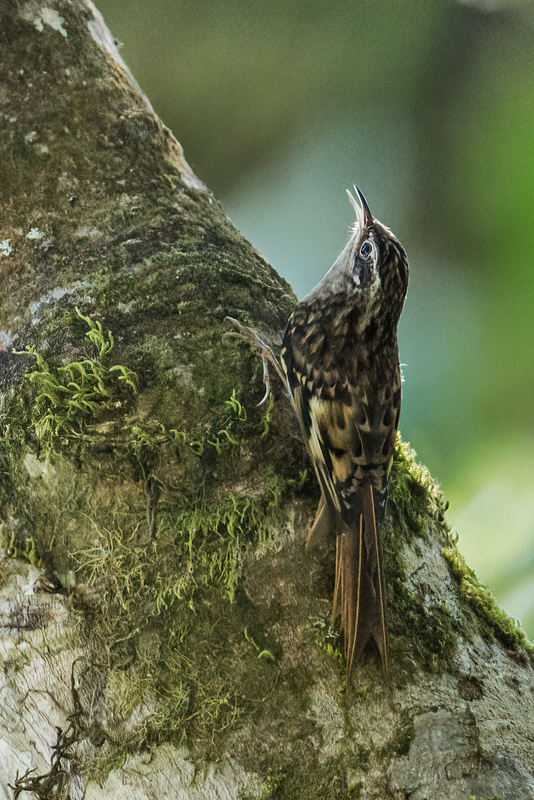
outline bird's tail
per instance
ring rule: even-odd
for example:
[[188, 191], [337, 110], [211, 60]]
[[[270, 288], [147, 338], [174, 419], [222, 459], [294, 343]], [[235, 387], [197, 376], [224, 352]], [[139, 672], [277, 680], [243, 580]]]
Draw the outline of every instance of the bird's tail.
[[374, 642], [380, 655], [383, 670], [387, 675], [387, 645], [385, 611], [377, 517], [375, 510], [375, 491], [369, 482], [361, 488], [363, 495], [359, 512], [350, 526], [344, 526], [336, 540], [336, 558], [333, 612], [334, 619], [341, 615], [341, 627], [344, 634], [347, 678], [352, 674], [353, 664], [361, 658], [365, 649], [369, 642]]

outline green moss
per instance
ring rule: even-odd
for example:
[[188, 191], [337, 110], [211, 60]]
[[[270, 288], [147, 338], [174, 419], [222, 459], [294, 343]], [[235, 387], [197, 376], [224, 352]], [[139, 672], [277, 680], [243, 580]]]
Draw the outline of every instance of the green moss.
[[402, 578], [396, 578], [392, 587], [394, 616], [398, 622], [392, 636], [390, 632], [390, 650], [395, 665], [400, 671], [399, 677], [404, 671], [411, 672], [416, 661], [429, 671], [438, 671], [450, 666], [455, 647], [459, 626], [447, 611], [436, 605], [427, 608], [421, 600], [407, 590]]
[[71, 598], [73, 609], [83, 616], [76, 636], [91, 659], [107, 676], [106, 699], [114, 721], [93, 770], [99, 776], [123, 754], [160, 741], [188, 742], [197, 755], [207, 758], [220, 754], [226, 734], [244, 708], [259, 701], [276, 679], [276, 644], [264, 635], [239, 588], [244, 565], [276, 544], [276, 529], [281, 527], [281, 512], [266, 480], [264, 493], [255, 499], [232, 491], [215, 499], [203, 497], [171, 503], [168, 496], [163, 499], [153, 540], [147, 541], [143, 520], [142, 493], [130, 486], [131, 502], [125, 505], [123, 498], [113, 500], [111, 487], [107, 496], [99, 486], [97, 503], [86, 491], [73, 497], [82, 526], [77, 526], [76, 535], [57, 526], [55, 540], [49, 545], [58, 564], [59, 552], [67, 548], [77, 587]]
[[[444, 518], [447, 504], [426, 468], [416, 463], [414, 451], [399, 439], [391, 476], [390, 493], [393, 526], [386, 524], [384, 554], [387, 573], [390, 577], [389, 605], [397, 623], [392, 638], [391, 653], [401, 655], [400, 664], [408, 664], [410, 658], [418, 657], [429, 670], [436, 670], [450, 664], [458, 634], [470, 639], [475, 631], [489, 640], [496, 638], [508, 647], [531, 649], [517, 621], [510, 618], [497, 604], [488, 589], [480, 584], [474, 572], [469, 568], [456, 548], [454, 538]], [[443, 547], [442, 553], [459, 585], [459, 595], [473, 615], [465, 614], [459, 619], [453, 618], [447, 608], [435, 606], [428, 608], [408, 590], [400, 556], [403, 546], [417, 536], [425, 536], [430, 527]], [[406, 642], [411, 647], [406, 652]]]
[[94, 781], [99, 783], [103, 783], [111, 772], [121, 768], [125, 763], [128, 755], [125, 750], [119, 751], [110, 746], [106, 751], [93, 757], [87, 768], [85, 776], [88, 781]]
[[435, 520], [442, 523], [444, 512], [447, 507], [437, 484], [426, 467], [416, 461], [416, 454], [409, 443], [403, 442], [398, 434], [396, 445], [395, 455], [390, 478], [389, 487], [390, 503], [395, 521], [399, 523], [402, 529], [401, 540], [410, 541], [416, 536], [424, 535], [430, 521]]
[[[268, 501], [254, 501], [231, 493], [216, 504], [198, 500], [194, 507], [183, 507], [180, 513], [162, 512], [155, 539], [148, 546], [136, 545], [123, 536], [95, 529], [99, 541], [73, 554], [79, 566], [77, 576], [81, 584], [88, 641], [106, 641], [107, 700], [117, 719], [127, 722], [133, 713], [143, 718], [130, 729], [128, 747], [165, 740], [179, 743], [186, 739], [196, 752], [207, 757], [217, 752], [227, 727], [232, 725], [244, 702], [249, 704], [261, 689], [248, 686], [245, 697], [243, 674], [252, 659], [258, 663], [255, 673], [263, 674], [264, 692], [273, 656], [271, 647], [250, 648], [251, 635], [243, 636], [242, 610], [235, 601], [243, 566], [262, 541], [264, 546], [272, 535], [273, 517], [267, 510]], [[115, 744], [119, 752], [126, 744], [122, 736]], [[98, 592], [98, 604], [91, 606], [92, 594]]]
[[58, 439], [82, 438], [88, 421], [100, 417], [104, 412], [120, 406], [127, 391], [136, 392], [136, 375], [124, 365], [109, 365], [108, 358], [114, 346], [114, 340], [111, 332], [104, 329], [101, 323], [83, 315], [76, 309], [78, 316], [88, 327], [86, 335], [96, 350], [96, 355], [61, 365], [50, 365], [42, 355], [29, 345], [23, 353], [33, 358], [33, 363], [24, 376], [27, 392], [24, 402], [29, 405], [28, 433], [46, 450], [50, 450]]
[[320, 649], [331, 659], [341, 665], [344, 659], [342, 649], [340, 632], [333, 627], [329, 614], [328, 620], [322, 617], [311, 617], [310, 622], [315, 632], [315, 642]]
[[[270, 770], [263, 784], [261, 798], [268, 798], [274, 800], [323, 800], [358, 800], [361, 793], [361, 786], [359, 782], [354, 785], [349, 785], [346, 778], [346, 766], [334, 759], [329, 759], [325, 763], [311, 762], [309, 752], [301, 765], [296, 759], [288, 769]], [[249, 800], [250, 795], [243, 794], [239, 800]]]
[[271, 798], [277, 795], [276, 793], [280, 787], [282, 780], [282, 776], [278, 775], [274, 775], [271, 773], [266, 776], [263, 784], [261, 798]]
[[[481, 796], [480, 800], [500, 800], [500, 796], [495, 796], [492, 798], [482, 798]], [[478, 799], [474, 796], [471, 796], [469, 800], [476, 800]]]
[[[272, 446], [270, 426], [259, 411], [248, 415], [236, 391], [194, 428], [177, 430], [135, 413], [127, 426], [115, 425], [113, 441], [122, 459], [111, 458], [108, 470], [98, 434], [108, 423], [103, 415], [112, 399], [105, 349], [97, 341], [98, 355], [78, 366], [56, 367], [37, 353], [20, 397], [14, 399], [18, 432], [29, 429], [24, 413], [40, 433], [37, 441], [23, 441], [18, 455], [6, 448], [8, 470], [15, 485], [27, 484], [16, 511], [28, 517], [29, 527], [18, 538], [6, 527], [6, 545], [11, 555], [40, 559], [65, 586], [76, 586], [70, 596], [73, 610], [81, 615], [76, 641], [106, 678], [106, 698], [113, 722], [103, 734], [104, 742], [87, 774], [99, 778], [144, 744], [187, 741], [197, 755], [208, 759], [220, 753], [227, 732], [244, 709], [259, 702], [276, 680], [277, 647], [262, 629], [239, 587], [244, 566], [280, 544], [277, 537], [284, 528], [282, 507], [294, 490], [271, 465], [264, 468], [249, 455], [247, 438], [263, 436], [266, 448]], [[87, 408], [71, 393], [80, 389], [93, 393]], [[73, 369], [80, 373], [81, 388], [71, 387]], [[45, 427], [51, 416], [62, 420], [58, 428]], [[95, 386], [100, 380], [106, 390], [95, 400]], [[112, 344], [112, 336], [101, 331], [105, 343]], [[152, 503], [152, 525], [146, 519]], [[33, 466], [28, 481], [26, 462]], [[251, 484], [247, 476], [253, 471], [256, 476]]]
[[18, 541], [15, 531], [7, 529], [8, 526], [0, 525], [0, 546], [8, 557], [21, 559], [26, 561], [36, 568], [42, 568], [42, 561], [38, 556], [36, 552], [36, 544], [34, 539], [31, 535]]
[[[26, 351], [33, 362], [1, 420], [0, 467], [6, 475], [1, 487], [6, 503], [18, 527], [5, 526], [2, 533], [8, 553], [40, 563], [69, 590], [73, 611], [80, 615], [76, 642], [106, 678], [106, 699], [111, 713], [98, 756], [88, 773], [99, 778], [144, 744], [187, 741], [199, 757], [209, 758], [221, 753], [227, 732], [244, 709], [259, 705], [278, 679], [276, 663], [279, 647], [250, 605], [240, 586], [244, 567], [279, 545], [285, 524], [282, 510], [303, 480], [286, 481], [282, 473], [295, 474], [285, 451], [283, 469], [277, 469], [274, 455], [280, 448], [272, 403], [265, 412], [247, 412], [236, 388], [210, 407], [209, 415], [198, 416], [197, 387], [169, 385], [173, 405], [181, 412], [168, 417], [182, 426], [166, 426], [154, 412], [154, 391], [142, 373], [143, 394], [135, 394], [132, 370], [109, 362], [115, 339], [103, 326], [78, 312], [77, 317], [61, 321], [88, 340], [95, 352], [65, 364], [34, 350]], [[248, 440], [262, 438], [268, 466], [249, 449]], [[185, 410], [179, 401], [192, 396], [195, 410]], [[169, 366], [161, 361], [159, 372]]]
[[454, 546], [443, 548], [442, 553], [450, 568], [452, 574], [458, 583], [461, 597], [473, 611], [478, 624], [480, 634], [487, 640], [492, 640], [496, 638], [509, 648], [526, 648], [534, 657], [534, 647], [528, 643], [524, 633], [518, 621], [510, 617], [499, 607], [490, 591], [480, 583], [475, 573], [466, 563], [463, 557]]
[[414, 452], [407, 443], [403, 443], [399, 436], [390, 481], [390, 513], [384, 525], [383, 555], [386, 579], [386, 588], [389, 613], [395, 624], [389, 626], [390, 652], [392, 667], [399, 681], [413, 670], [417, 661], [427, 670], [436, 671], [450, 665], [459, 629], [458, 623], [445, 609], [435, 605], [429, 608], [422, 600], [408, 589], [402, 555], [405, 545], [413, 543], [415, 538], [427, 536], [431, 527], [433, 532], [440, 531], [444, 541], [448, 541], [444, 528], [443, 516], [445, 504], [437, 485], [426, 468], [417, 463]]

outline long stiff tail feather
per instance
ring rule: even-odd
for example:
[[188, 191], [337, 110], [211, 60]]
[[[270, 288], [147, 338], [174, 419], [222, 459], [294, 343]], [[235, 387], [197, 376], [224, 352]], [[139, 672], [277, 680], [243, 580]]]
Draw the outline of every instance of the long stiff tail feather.
[[362, 489], [363, 497], [361, 512], [350, 527], [346, 526], [336, 538], [335, 588], [334, 593], [333, 618], [341, 617], [341, 627], [344, 635], [347, 679], [351, 676], [354, 663], [360, 660], [369, 642], [374, 642], [380, 655], [383, 671], [387, 675], [387, 644], [385, 610], [378, 529], [375, 511], [374, 490], [368, 482]]

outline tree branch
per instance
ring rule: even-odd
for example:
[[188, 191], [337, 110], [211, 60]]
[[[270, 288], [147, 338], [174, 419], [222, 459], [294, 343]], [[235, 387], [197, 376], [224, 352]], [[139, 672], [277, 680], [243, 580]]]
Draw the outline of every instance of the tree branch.
[[425, 470], [400, 443], [391, 481], [391, 505], [384, 536], [392, 667], [389, 686], [372, 659], [356, 671], [353, 687], [346, 687], [338, 634], [330, 625], [333, 559], [331, 548], [307, 557], [302, 542], [318, 493], [286, 399], [278, 389], [262, 411], [255, 406], [263, 394], [261, 362], [246, 345], [225, 337], [227, 315], [260, 330], [263, 342], [275, 346], [295, 300], [290, 288], [229, 223], [218, 203], [185, 162], [180, 145], [160, 122], [123, 63], [110, 35], [90, 0], [56, 0], [47, 4], [5, 0], [0, 11], [0, 181], [0, 490], [3, 554], [0, 593], [0, 783], [41, 797], [154, 797], [412, 798], [499, 797], [504, 800], [534, 796], [533, 669], [522, 632], [498, 608], [461, 559], [444, 519], [444, 501]]

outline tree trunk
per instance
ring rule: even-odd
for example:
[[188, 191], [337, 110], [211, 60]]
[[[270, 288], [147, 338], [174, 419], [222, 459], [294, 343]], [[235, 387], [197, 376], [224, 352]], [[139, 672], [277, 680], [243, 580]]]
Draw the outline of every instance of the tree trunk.
[[262, 395], [261, 362], [244, 343], [228, 337], [228, 315], [258, 329], [275, 345], [295, 300], [290, 288], [228, 222], [219, 204], [186, 164], [179, 144], [159, 120], [122, 61], [102, 19], [89, 0], [51, 0], [50, 4], [5, 0], [0, 11], [0, 293], [0, 491], [3, 552], [0, 587], [0, 797], [79, 798], [318, 798], [500, 799], [534, 798], [534, 682], [531, 657], [520, 629], [496, 605], [461, 559], [443, 517], [444, 501], [425, 470], [415, 464], [409, 448], [399, 443], [391, 484], [390, 511], [383, 531], [392, 672], [386, 682], [372, 653], [346, 687], [338, 632], [330, 625], [333, 560], [331, 548], [306, 556], [302, 542], [318, 493], [283, 387], [276, 384], [266, 410], [255, 407]]

